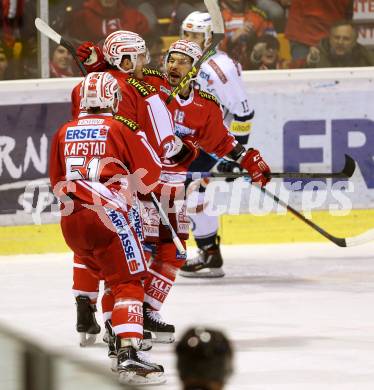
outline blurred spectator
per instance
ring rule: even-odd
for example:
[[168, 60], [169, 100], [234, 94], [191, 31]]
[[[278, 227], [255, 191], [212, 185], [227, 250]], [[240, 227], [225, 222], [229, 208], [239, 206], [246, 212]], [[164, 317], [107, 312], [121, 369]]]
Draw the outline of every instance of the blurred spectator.
[[150, 55], [150, 63], [146, 66], [148, 67], [161, 70], [163, 67], [163, 42], [161, 38], [159, 32], [158, 34], [156, 29], [154, 34], [150, 34], [144, 37], [144, 39]]
[[256, 6], [266, 12], [268, 16], [272, 21], [274, 25], [277, 32], [283, 32], [284, 30], [286, 19], [286, 9], [291, 5], [291, 0], [256, 0]]
[[176, 347], [178, 373], [183, 385], [183, 390], [222, 390], [233, 371], [233, 351], [230, 343], [224, 334], [220, 331], [202, 327], [195, 327], [187, 330], [183, 335]]
[[161, 2], [158, 0], [146, 0], [142, 1], [134, 0], [128, 0], [133, 6], [137, 6], [138, 10], [146, 16], [151, 29], [152, 30], [158, 27], [158, 18], [172, 18], [172, 24], [169, 29], [169, 34], [179, 34], [180, 25], [187, 15], [194, 11], [199, 11], [206, 12], [206, 8], [204, 2], [200, 0], [186, 0], [180, 1], [170, 0]]
[[280, 44], [277, 38], [273, 36], [269, 35], [264, 35], [258, 39], [252, 50], [250, 60], [251, 58], [251, 64], [250, 69], [255, 70], [283, 69], [292, 69], [305, 67], [305, 59], [295, 60], [286, 60], [280, 56]]
[[12, 75], [10, 74], [9, 57], [8, 51], [5, 46], [1, 42], [0, 44], [0, 80], [7, 80], [12, 79]]
[[24, 13], [24, 0], [0, 0], [0, 7], [1, 13], [0, 30], [1, 38], [5, 46], [12, 49], [16, 41], [20, 41], [20, 27], [22, 22], [22, 18]]
[[329, 37], [322, 40], [318, 47], [311, 47], [306, 59], [308, 67], [351, 67], [374, 66], [374, 53], [369, 50], [357, 42], [358, 34], [356, 29], [352, 23], [348, 21], [342, 21], [336, 23], [331, 27]]
[[82, 8], [72, 12], [71, 16], [68, 21], [65, 30], [70, 37], [78, 41], [87, 41], [98, 42], [106, 37], [111, 33], [118, 30], [128, 30], [143, 35], [149, 32], [149, 26], [146, 17], [136, 9], [127, 5], [125, 0], [86, 0], [83, 4]]
[[254, 6], [252, 1], [244, 0], [222, 0], [220, 4], [223, 18], [224, 19], [226, 36], [221, 46], [222, 50], [226, 51], [230, 57], [236, 60], [242, 65], [243, 69], [249, 69], [250, 65], [250, 54], [253, 46], [258, 37], [264, 34], [276, 35], [273, 24], [268, 18], [265, 12]]
[[56, 45], [51, 52], [50, 61], [50, 78], [69, 77], [73, 77], [77, 75], [73, 70], [74, 63], [72, 56], [66, 48], [60, 45]]
[[68, 20], [72, 13], [79, 9], [81, 9], [83, 4], [85, 0], [49, 0], [49, 25], [56, 31], [60, 33], [64, 32], [65, 34], [64, 28]]
[[309, 51], [309, 47], [318, 45], [319, 41], [328, 36], [330, 26], [336, 22], [344, 19], [349, 20], [352, 18], [353, 6], [353, 0], [292, 0], [289, 12], [285, 33], [291, 44], [291, 52], [293, 59], [306, 58]]

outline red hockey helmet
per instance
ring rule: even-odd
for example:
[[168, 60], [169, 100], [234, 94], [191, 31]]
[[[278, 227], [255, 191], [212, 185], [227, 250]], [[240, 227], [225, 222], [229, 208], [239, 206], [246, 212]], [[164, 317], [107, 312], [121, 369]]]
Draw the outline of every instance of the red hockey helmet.
[[[112, 33], [106, 38], [103, 47], [103, 52], [105, 60], [111, 65], [116, 67], [123, 72], [128, 73], [133, 72], [136, 66], [137, 60], [139, 54], [146, 54], [146, 61], [149, 62], [149, 54], [144, 39], [138, 34], [133, 32], [120, 30]], [[130, 56], [133, 65], [132, 69], [125, 71], [121, 66], [122, 59], [124, 55]]]
[[121, 99], [121, 95], [117, 80], [110, 74], [106, 72], [93, 72], [86, 76], [82, 84], [80, 92], [81, 97], [80, 108], [83, 109], [87, 109], [96, 107], [103, 108], [112, 108], [114, 114], [118, 109], [118, 104]]

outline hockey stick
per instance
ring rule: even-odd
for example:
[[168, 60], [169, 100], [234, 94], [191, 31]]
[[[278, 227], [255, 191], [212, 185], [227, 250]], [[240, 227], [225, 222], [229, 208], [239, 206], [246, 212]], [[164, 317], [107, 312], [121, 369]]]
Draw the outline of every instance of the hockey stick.
[[35, 18], [35, 26], [41, 33], [45, 35], [53, 41], [60, 45], [64, 47], [69, 51], [79, 68], [84, 77], [87, 75], [87, 72], [83, 65], [80, 61], [76, 54], [75, 50], [71, 43], [65, 39], [48, 25], [46, 22], [39, 18]]
[[[55, 31], [45, 22], [39, 18], [35, 18], [35, 25], [38, 30], [52, 40], [58, 44], [66, 48], [70, 52], [84, 77], [87, 75], [87, 72], [83, 65], [76, 54], [75, 50], [71, 43], [65, 39]], [[159, 213], [161, 219], [164, 226], [168, 228], [172, 236], [173, 241], [177, 248], [180, 253], [184, 255], [186, 252], [180, 240], [172, 226], [169, 220], [167, 215], [158, 201], [154, 193], [151, 192], [152, 201], [155, 207]]]
[[169, 220], [167, 215], [158, 201], [154, 193], [152, 192], [151, 191], [151, 195], [153, 203], [159, 213], [161, 219], [164, 226], [166, 226], [169, 230], [172, 236], [173, 241], [178, 250], [182, 255], [186, 254], [186, 251], [181, 242]]
[[334, 236], [310, 220], [305, 217], [299, 212], [292, 207], [284, 201], [279, 198], [275, 195], [264, 188], [261, 188], [261, 191], [268, 196], [272, 198], [279, 204], [284, 207], [294, 215], [313, 229], [329, 240], [335, 244], [340, 247], [347, 247], [359, 245], [367, 243], [374, 240], [374, 229], [371, 229], [361, 234], [351, 237], [345, 238], [341, 238]]
[[[291, 172], [272, 172], [267, 176], [270, 178], [300, 179], [326, 179], [324, 178], [345, 179], [350, 178], [353, 174], [355, 170], [356, 166], [355, 160], [351, 157], [349, 155], [345, 155], [345, 164], [342, 170], [338, 172], [325, 173]], [[248, 172], [187, 172], [187, 178], [190, 179], [195, 180], [203, 178], [228, 178], [232, 179], [249, 176]]]
[[178, 86], [175, 87], [167, 99], [166, 102], [167, 105], [178, 95], [183, 88], [185, 88], [192, 78], [196, 76], [203, 62], [205, 61], [213, 54], [216, 47], [221, 41], [224, 37], [224, 24], [218, 2], [217, 0], [204, 0], [205, 5], [208, 11], [211, 16], [212, 20], [213, 35], [211, 43], [204, 51], [202, 56], [196, 63], [192, 68], [183, 78], [180, 82]]

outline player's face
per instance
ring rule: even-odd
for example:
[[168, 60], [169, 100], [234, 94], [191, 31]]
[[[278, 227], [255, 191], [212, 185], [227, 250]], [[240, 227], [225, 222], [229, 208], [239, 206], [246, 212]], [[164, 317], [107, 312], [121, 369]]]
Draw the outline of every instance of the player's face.
[[178, 85], [185, 75], [191, 70], [192, 66], [192, 59], [188, 56], [184, 54], [175, 52], [170, 54], [167, 61], [166, 67], [166, 71], [168, 79], [170, 85], [174, 87]]
[[72, 57], [68, 50], [62, 46], [58, 46], [55, 50], [53, 54], [52, 62], [60, 69], [66, 69], [70, 66], [72, 61]]
[[352, 50], [356, 42], [356, 34], [351, 26], [347, 25], [348, 26], [340, 26], [335, 28], [331, 31], [330, 38], [330, 45], [331, 51], [333, 55], [342, 56], [349, 54]]
[[185, 31], [183, 33], [183, 39], [197, 43], [200, 47], [202, 49], [204, 49], [204, 45], [205, 39], [204, 33]]

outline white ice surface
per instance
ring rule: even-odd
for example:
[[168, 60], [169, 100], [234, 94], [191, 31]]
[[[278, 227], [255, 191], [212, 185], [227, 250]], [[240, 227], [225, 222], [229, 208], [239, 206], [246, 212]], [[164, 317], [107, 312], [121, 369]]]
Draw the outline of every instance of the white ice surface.
[[[374, 388], [374, 244], [350, 248], [339, 248], [329, 244], [294, 244], [292, 245], [230, 246], [223, 247], [226, 277], [216, 280], [195, 280], [179, 277], [162, 311], [163, 317], [176, 325], [177, 337], [191, 324], [204, 324], [224, 329], [233, 341], [236, 350], [235, 373], [228, 385], [228, 390], [365, 390]], [[102, 363], [109, 368], [105, 346], [101, 341], [93, 347], [79, 348], [75, 328], [75, 310], [71, 293], [72, 255], [58, 254], [0, 257], [0, 320], [62, 351], [68, 351]], [[172, 345], [156, 345], [152, 351], [152, 360], [165, 365], [168, 381], [161, 389], [178, 389]]]

